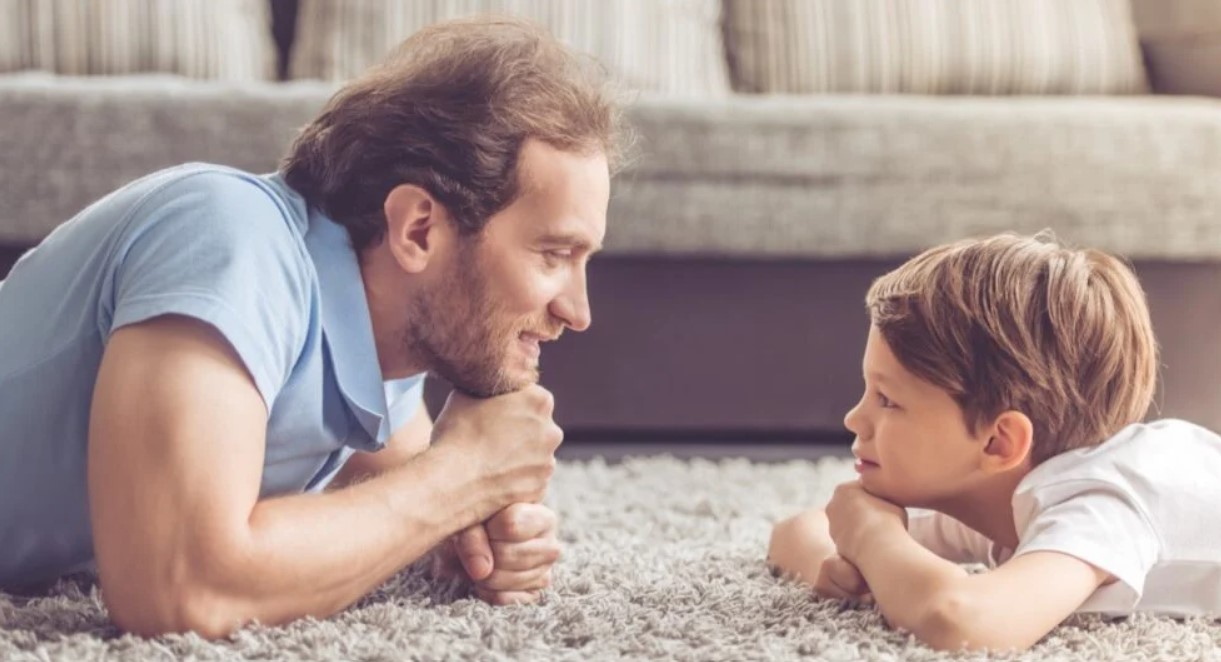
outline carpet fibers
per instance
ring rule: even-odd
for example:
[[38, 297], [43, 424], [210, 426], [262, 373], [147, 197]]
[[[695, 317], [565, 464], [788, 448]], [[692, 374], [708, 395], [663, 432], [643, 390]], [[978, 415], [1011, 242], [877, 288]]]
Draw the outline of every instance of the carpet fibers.
[[563, 463], [554, 478], [550, 503], [560, 513], [565, 555], [556, 571], [555, 587], [540, 606], [493, 608], [465, 597], [459, 586], [430, 584], [422, 568], [409, 568], [343, 614], [323, 621], [306, 620], [282, 628], [247, 627], [226, 641], [208, 642], [192, 635], [145, 639], [119, 634], [107, 621], [96, 590], [88, 576], [63, 579], [45, 595], [24, 598], [0, 593], [0, 659], [224, 660], [597, 659], [753, 660], [802, 658], [836, 660], [1221, 660], [1221, 624], [1200, 620], [1178, 621], [1141, 615], [1113, 623], [1093, 617], [1074, 617], [1025, 654], [937, 653], [886, 627], [875, 610], [813, 599], [802, 587], [773, 578], [762, 563], [771, 522], [827, 497], [836, 482], [852, 477], [850, 463], [842, 458], [760, 465], [741, 460], [705, 461], [655, 457], [608, 465], [600, 461]]

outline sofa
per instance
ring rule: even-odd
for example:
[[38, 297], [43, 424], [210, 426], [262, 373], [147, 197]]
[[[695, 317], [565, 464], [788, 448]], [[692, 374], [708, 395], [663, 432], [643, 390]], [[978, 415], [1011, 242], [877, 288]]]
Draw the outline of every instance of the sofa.
[[[862, 299], [872, 279], [929, 245], [969, 236], [1051, 229], [1068, 242], [1116, 251], [1132, 261], [1146, 289], [1162, 350], [1162, 379], [1155, 416], [1179, 416], [1221, 430], [1221, 149], [1221, 83], [1193, 72], [1210, 60], [1221, 66], [1221, 16], [1200, 20], [1209, 5], [1191, 0], [1092, 0], [1099, 14], [1026, 16], [1040, 26], [1065, 21], [1064, 35], [1098, 27], [1106, 49], [1075, 46], [1025, 56], [1026, 68], [1003, 62], [1000, 48], [961, 57], [938, 25], [967, 25], [954, 18], [921, 16], [911, 0], [615, 0], [587, 5], [611, 13], [591, 21], [577, 6], [545, 15], [569, 41], [594, 34], [612, 73], [633, 83], [627, 117], [637, 136], [635, 154], [613, 185], [605, 254], [589, 267], [595, 325], [548, 348], [543, 359], [543, 382], [557, 394], [557, 418], [570, 439], [846, 442], [841, 417], [860, 395], [860, 358], [867, 326]], [[92, 200], [153, 169], [188, 161], [209, 161], [257, 171], [272, 171], [295, 132], [368, 55], [342, 48], [379, 52], [413, 21], [434, 20], [407, 6], [390, 22], [372, 0], [351, 0], [353, 17], [322, 0], [214, 0], [255, 26], [264, 46], [245, 49], [255, 65], [199, 68], [233, 72], [227, 79], [195, 71], [93, 71], [87, 58], [74, 70], [56, 62], [0, 75], [0, 278], [22, 253]], [[808, 25], [864, 26], [871, 12], [881, 17], [874, 42], [909, 50], [876, 57], [845, 49], [843, 30], [812, 37]], [[646, 32], [659, 49], [683, 43], [691, 50], [644, 59], [620, 42]], [[1054, 0], [980, 0], [1007, 11], [1063, 12]], [[333, 30], [371, 17], [385, 33], [353, 32], [344, 46]], [[1029, 46], [1020, 29], [969, 42], [976, 48], [1010, 38], [1014, 54]], [[500, 11], [547, 5], [489, 0]], [[988, 76], [962, 73], [981, 60], [993, 63]], [[434, 407], [445, 392], [440, 384], [429, 393]], [[919, 52], [938, 53], [917, 66]]]

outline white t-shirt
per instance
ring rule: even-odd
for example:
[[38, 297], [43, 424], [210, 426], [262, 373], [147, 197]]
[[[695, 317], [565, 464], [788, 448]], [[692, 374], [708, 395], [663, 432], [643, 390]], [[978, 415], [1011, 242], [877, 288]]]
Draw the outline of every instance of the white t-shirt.
[[1074, 556], [1114, 576], [1119, 580], [1099, 588], [1077, 611], [1121, 615], [1139, 611], [1178, 615], [1221, 615], [1221, 436], [1185, 421], [1166, 420], [1128, 426], [1101, 445], [1063, 453], [1037, 466], [1019, 483], [1012, 500], [1019, 543], [1016, 550], [1001, 549], [981, 534], [943, 513], [912, 513], [908, 524], [913, 537], [939, 556], [960, 563], [981, 563], [993, 568], [1018, 555], [1038, 551], [1054, 551]]

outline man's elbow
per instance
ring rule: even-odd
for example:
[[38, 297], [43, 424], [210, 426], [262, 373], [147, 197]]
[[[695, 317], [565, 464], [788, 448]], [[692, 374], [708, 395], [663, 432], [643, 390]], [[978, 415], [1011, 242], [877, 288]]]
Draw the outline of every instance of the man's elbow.
[[103, 583], [102, 596], [112, 622], [123, 631], [147, 637], [154, 637], [167, 634], [193, 632], [208, 640], [221, 639], [230, 635], [249, 619], [240, 614], [231, 601], [219, 598], [210, 590], [193, 586], [164, 587], [138, 591], [108, 591]]

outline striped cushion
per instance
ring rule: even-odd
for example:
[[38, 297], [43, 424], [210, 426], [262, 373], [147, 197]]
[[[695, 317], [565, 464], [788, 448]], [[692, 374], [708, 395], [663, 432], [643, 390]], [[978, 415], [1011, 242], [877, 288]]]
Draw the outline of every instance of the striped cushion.
[[1036, 94], [1096, 94], [1144, 92], [1147, 85], [1128, 0], [726, 0], [726, 31], [734, 89], [747, 92], [786, 93]]
[[39, 70], [72, 75], [106, 75], [157, 72], [173, 73], [195, 78], [230, 80], [268, 79], [274, 76], [275, 53], [270, 31], [267, 0], [0, 0], [0, 71]]
[[537, 21], [575, 49], [595, 55], [627, 88], [685, 96], [724, 96], [729, 90], [720, 23], [720, 0], [301, 0], [290, 70], [290, 77], [343, 81], [364, 71], [419, 28], [442, 20], [483, 13], [515, 15]]

